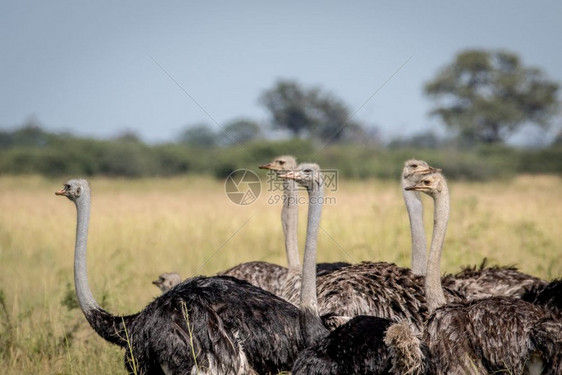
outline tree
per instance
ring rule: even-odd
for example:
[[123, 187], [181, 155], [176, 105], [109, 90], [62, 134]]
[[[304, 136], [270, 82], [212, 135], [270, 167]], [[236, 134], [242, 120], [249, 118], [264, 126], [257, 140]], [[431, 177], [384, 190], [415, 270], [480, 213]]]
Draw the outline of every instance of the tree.
[[183, 131], [183, 132], [180, 136], [180, 142], [187, 145], [197, 147], [214, 147], [217, 143], [217, 136], [211, 128], [205, 124], [198, 124], [190, 127]]
[[223, 139], [221, 143], [228, 145], [233, 145], [245, 143], [249, 142], [261, 136], [261, 128], [259, 124], [253, 121], [245, 119], [239, 119], [231, 122], [224, 126], [221, 133], [222, 139]]
[[281, 80], [276, 83], [274, 87], [264, 92], [261, 96], [259, 100], [271, 113], [274, 128], [285, 129], [289, 130], [295, 137], [299, 137], [303, 132], [308, 131], [314, 126], [315, 120], [313, 116], [309, 105], [311, 93], [300, 86], [297, 82], [286, 80]]
[[142, 141], [140, 137], [135, 131], [131, 130], [124, 130], [117, 134], [114, 138], [114, 140], [121, 142], [128, 143], [142, 143]]
[[19, 146], [40, 147], [44, 147], [48, 144], [52, 137], [52, 135], [42, 129], [39, 122], [34, 118], [30, 118], [19, 128], [10, 133], [3, 133], [0, 137], [0, 142], [2, 146]]
[[517, 55], [503, 51], [468, 50], [458, 54], [453, 62], [440, 71], [434, 79], [426, 84], [425, 89], [426, 94], [440, 101], [431, 113], [440, 117], [448, 127], [458, 131], [461, 137], [467, 140], [489, 143], [503, 142], [510, 135], [517, 131], [523, 124], [532, 124], [545, 128], [549, 127], [549, 121], [558, 109], [557, 96], [558, 84], [548, 80], [538, 68], [523, 67]]
[[316, 90], [313, 105], [317, 117], [316, 126], [311, 130], [314, 137], [319, 139], [326, 143], [334, 143], [349, 139], [357, 139], [356, 135], [361, 134], [363, 130], [358, 123], [351, 120], [351, 113], [347, 106], [339, 99], [329, 94], [325, 94]]
[[327, 143], [332, 143], [345, 139], [348, 132], [357, 130], [358, 124], [351, 121], [350, 111], [345, 103], [335, 96], [316, 87], [305, 88], [295, 81], [285, 80], [280, 80], [270, 89], [265, 91], [260, 98], [260, 102], [270, 111], [274, 128], [289, 130], [295, 138], [303, 135], [321, 140]]

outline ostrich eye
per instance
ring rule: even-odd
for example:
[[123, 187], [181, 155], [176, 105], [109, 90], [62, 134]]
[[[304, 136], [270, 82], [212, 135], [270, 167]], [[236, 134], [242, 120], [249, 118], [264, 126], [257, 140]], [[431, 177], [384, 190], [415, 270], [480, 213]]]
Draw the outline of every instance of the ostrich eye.
[[311, 173], [313, 171], [310, 169], [304, 169], [303, 172], [307, 173]]
[[416, 164], [412, 164], [412, 166], [411, 164], [412, 168], [416, 168], [419, 166]]
[[285, 161], [283, 160], [278, 160], [279, 164], [283, 165], [284, 163], [285, 165]]
[[423, 183], [425, 183], [423, 184], [427, 186], [430, 185], [430, 181], [428, 180], [424, 180]]

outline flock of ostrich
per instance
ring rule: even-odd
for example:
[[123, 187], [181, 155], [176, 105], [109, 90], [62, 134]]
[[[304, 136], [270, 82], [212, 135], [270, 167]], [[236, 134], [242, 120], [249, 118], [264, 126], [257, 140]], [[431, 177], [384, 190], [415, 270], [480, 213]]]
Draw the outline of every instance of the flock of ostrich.
[[[199, 276], [182, 280], [176, 272], [163, 274], [153, 282], [163, 293], [136, 314], [124, 316], [111, 314], [99, 306], [89, 288], [86, 265], [86, 255], [91, 193], [88, 182], [82, 179], [68, 180], [57, 194], [68, 198], [76, 204], [77, 218], [74, 264], [74, 281], [79, 304], [89, 324], [104, 339], [123, 348], [125, 352], [125, 367], [130, 374], [277, 374], [281, 372], [312, 375], [343, 374], [562, 374], [562, 279], [547, 281], [520, 272], [514, 267], [480, 265], [466, 268], [455, 274], [441, 275], [440, 263], [449, 217], [449, 191], [442, 171], [420, 160], [406, 160], [401, 177], [401, 187], [410, 222], [412, 245], [411, 269], [393, 263], [365, 261], [358, 264], [316, 262], [317, 238], [322, 211], [323, 178], [319, 165], [308, 163], [297, 164], [293, 156], [281, 156], [260, 167], [274, 171], [282, 181], [285, 195], [281, 215], [288, 267], [264, 262], [246, 262], [213, 276]], [[306, 236], [302, 266], [297, 245], [297, 183], [305, 188], [309, 198]], [[426, 249], [426, 235], [423, 223], [423, 206], [420, 193], [430, 195], [434, 206], [434, 223], [430, 249]]]

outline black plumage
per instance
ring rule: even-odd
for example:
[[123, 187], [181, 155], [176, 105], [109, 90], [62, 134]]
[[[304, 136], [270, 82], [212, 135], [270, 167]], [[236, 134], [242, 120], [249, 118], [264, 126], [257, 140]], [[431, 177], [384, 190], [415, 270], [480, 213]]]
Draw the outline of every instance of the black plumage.
[[316, 267], [317, 271], [317, 276], [321, 276], [346, 267], [351, 266], [351, 264], [346, 262], [335, 262], [331, 263], [318, 263]]
[[[389, 354], [383, 341], [384, 335], [388, 327], [392, 323], [390, 320], [376, 317], [359, 316], [354, 318], [344, 325], [334, 330], [324, 339], [301, 353], [292, 370], [293, 374], [323, 375], [334, 374], [360, 374], [373, 373], [380, 374], [389, 373], [391, 366]], [[361, 354], [361, 361], [356, 360], [357, 354]]]
[[[370, 316], [357, 316], [345, 324], [337, 328], [326, 337], [299, 354], [292, 371], [293, 375], [354, 375], [367, 374], [374, 375], [397, 374], [432, 374], [431, 363], [427, 361], [427, 348], [417, 339], [406, 325], [401, 326], [403, 334], [393, 340], [388, 338], [387, 333], [391, 327], [402, 324], [387, 319]], [[410, 358], [403, 360], [405, 356]]]
[[[126, 324], [133, 354], [139, 365], [139, 369], [145, 374], [156, 373], [164, 366], [173, 374], [189, 373], [196, 366], [203, 372], [227, 374], [232, 373], [242, 373], [254, 371], [259, 374], [276, 373], [290, 368], [298, 353], [303, 347], [298, 326], [298, 310], [285, 301], [246, 282], [235, 278], [224, 277], [195, 277], [183, 282], [155, 300]], [[126, 353], [130, 363], [130, 352]]]
[[562, 279], [557, 279], [545, 285], [534, 285], [525, 292], [521, 298], [524, 300], [535, 304], [544, 306], [553, 312], [560, 315], [562, 319]]

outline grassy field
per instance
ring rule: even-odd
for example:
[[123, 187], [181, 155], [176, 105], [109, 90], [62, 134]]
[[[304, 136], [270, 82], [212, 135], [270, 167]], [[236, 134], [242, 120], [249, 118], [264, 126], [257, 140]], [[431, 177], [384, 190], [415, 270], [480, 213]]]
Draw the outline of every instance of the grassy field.
[[[91, 181], [93, 191], [88, 263], [91, 288], [101, 305], [116, 315], [137, 312], [160, 293], [151, 283], [161, 272], [176, 271], [187, 277], [200, 274], [212, 274], [243, 261], [262, 260], [285, 264], [279, 215], [280, 205], [268, 204], [269, 193], [264, 191], [256, 203], [248, 206], [238, 206], [227, 200], [223, 183], [208, 179], [190, 178], [125, 180], [96, 178]], [[103, 374], [124, 373], [121, 350], [97, 338], [74, 303], [74, 290], [72, 274], [75, 227], [75, 207], [67, 198], [55, 197], [54, 191], [60, 189], [63, 181], [31, 177], [0, 177], [0, 374]], [[451, 183], [452, 211], [442, 264], [442, 272], [455, 272], [462, 265], [479, 263], [487, 256], [492, 264], [516, 264], [522, 271], [548, 279], [562, 276], [561, 246], [562, 200], [561, 178], [546, 176], [522, 176], [513, 180], [489, 183]], [[337, 191], [326, 193], [331, 199], [324, 209], [319, 240], [319, 261], [337, 261], [385, 260], [408, 266], [410, 259], [410, 243], [408, 222], [398, 182], [346, 182], [341, 180]], [[305, 237], [305, 205], [300, 212], [299, 236], [302, 244]], [[431, 230], [432, 203], [426, 196], [426, 229]]]

